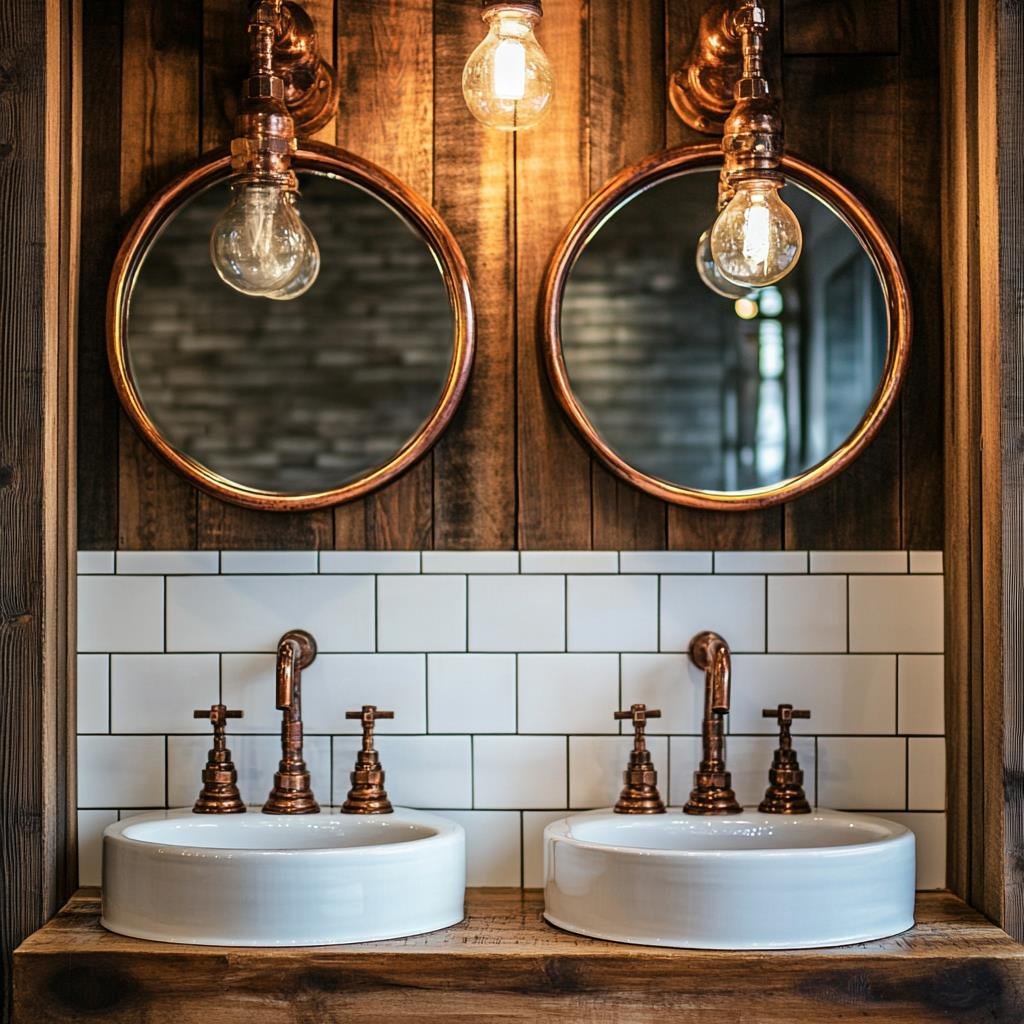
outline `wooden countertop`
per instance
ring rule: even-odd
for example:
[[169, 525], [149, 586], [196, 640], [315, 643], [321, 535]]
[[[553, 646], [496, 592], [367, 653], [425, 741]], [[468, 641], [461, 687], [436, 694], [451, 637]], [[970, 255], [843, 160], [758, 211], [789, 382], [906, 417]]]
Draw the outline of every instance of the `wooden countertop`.
[[386, 942], [326, 947], [254, 949], [163, 944], [113, 935], [99, 926], [99, 890], [80, 890], [54, 919], [24, 942], [15, 953], [15, 1022], [90, 1020], [155, 1024], [219, 1024], [225, 1022], [312, 1024], [452, 1020], [478, 1022], [545, 1021], [604, 1024], [660, 1021], [768, 1024], [803, 1021], [970, 1022], [1024, 1022], [1024, 948], [949, 893], [919, 893], [915, 929], [881, 941], [823, 950], [736, 952], [674, 950], [600, 942], [559, 931], [541, 920], [542, 894], [537, 890], [469, 889], [463, 923], [443, 931]]

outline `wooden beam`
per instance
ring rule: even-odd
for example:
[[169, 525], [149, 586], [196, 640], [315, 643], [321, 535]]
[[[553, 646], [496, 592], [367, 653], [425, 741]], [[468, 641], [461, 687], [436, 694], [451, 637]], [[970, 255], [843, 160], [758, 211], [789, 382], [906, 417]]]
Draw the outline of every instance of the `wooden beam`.
[[6, 258], [0, 261], [0, 955], [0, 990], [4, 995], [0, 1018], [10, 1019], [11, 950], [60, 908], [75, 877], [73, 660], [74, 442], [74, 336], [79, 170], [78, 66], [79, 4], [57, 1], [10, 0], [0, 7], [4, 133], [0, 141], [0, 226]]

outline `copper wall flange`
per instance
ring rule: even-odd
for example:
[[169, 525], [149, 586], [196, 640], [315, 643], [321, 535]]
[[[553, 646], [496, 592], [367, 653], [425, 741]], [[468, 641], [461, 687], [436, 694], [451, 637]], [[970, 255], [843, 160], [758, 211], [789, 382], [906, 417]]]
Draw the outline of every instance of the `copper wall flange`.
[[645, 703], [632, 704], [628, 711], [615, 711], [613, 717], [617, 720], [631, 720], [634, 728], [634, 743], [628, 764], [623, 774], [624, 787], [614, 808], [614, 813], [629, 814], [648, 814], [665, 813], [666, 809], [657, 787], [657, 773], [653, 765], [650, 752], [646, 746], [645, 732], [647, 720], [661, 718], [661, 710], [647, 710]]
[[379, 711], [374, 705], [364, 705], [361, 710], [346, 712], [346, 720], [360, 720], [362, 724], [362, 744], [353, 770], [350, 774], [351, 786], [341, 810], [349, 814], [386, 814], [394, 811], [384, 786], [385, 773], [374, 745], [374, 731], [376, 719], [394, 719], [394, 711]]
[[340, 95], [340, 86], [336, 71], [321, 55], [314, 21], [301, 5], [291, 0], [282, 3], [273, 49], [274, 68], [283, 81], [285, 105], [294, 122], [296, 132], [311, 136], [326, 125], [336, 114]]
[[811, 813], [812, 809], [803, 788], [804, 774], [799, 764], [797, 753], [793, 748], [790, 729], [793, 719], [810, 719], [810, 710], [795, 710], [791, 704], [779, 704], [775, 709], [763, 709], [762, 714], [764, 718], [776, 718], [779, 724], [779, 745], [775, 752], [769, 774], [769, 785], [758, 809], [764, 813], [787, 814], [802, 814]]

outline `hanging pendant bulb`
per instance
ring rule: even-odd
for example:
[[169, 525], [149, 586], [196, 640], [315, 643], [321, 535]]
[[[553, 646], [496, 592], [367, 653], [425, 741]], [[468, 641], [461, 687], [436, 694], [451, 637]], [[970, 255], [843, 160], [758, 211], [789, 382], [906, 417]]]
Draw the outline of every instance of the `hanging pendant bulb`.
[[695, 258], [697, 272], [703, 283], [711, 290], [721, 296], [731, 299], [743, 298], [749, 294], [751, 290], [748, 286], [737, 284], [726, 278], [719, 269], [713, 258], [710, 241], [711, 228], [701, 234], [696, 251]]
[[740, 180], [735, 186], [735, 194], [716, 220], [711, 232], [710, 242], [711, 254], [720, 274], [730, 281], [748, 288], [760, 287], [775, 283], [787, 275], [796, 264], [802, 250], [802, 234], [799, 222], [794, 213], [779, 197], [780, 183], [775, 179], [759, 179]]
[[534, 35], [534, 29], [541, 16], [540, 3], [492, 3], [485, 1], [482, 17], [488, 26], [488, 34], [468, 58], [463, 74], [463, 93], [469, 109], [478, 120], [489, 127], [506, 131], [515, 131], [530, 127], [540, 121], [550, 108], [554, 87], [554, 74], [550, 62]]

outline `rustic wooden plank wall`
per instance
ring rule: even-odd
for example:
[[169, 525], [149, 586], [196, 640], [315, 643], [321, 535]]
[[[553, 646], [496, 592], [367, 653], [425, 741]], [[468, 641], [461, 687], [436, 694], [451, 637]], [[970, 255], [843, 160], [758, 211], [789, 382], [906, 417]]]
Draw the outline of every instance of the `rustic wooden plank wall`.
[[145, 195], [206, 149], [230, 138], [229, 111], [246, 61], [241, 2], [235, 0], [97, 0], [87, 9], [86, 64], [107, 69], [103, 82], [87, 82], [85, 169], [88, 256], [83, 267], [82, 414], [80, 543], [83, 548], [301, 547], [378, 548], [939, 548], [942, 543], [942, 344], [936, 180], [938, 176], [937, 23], [934, 9], [920, 0], [878, 5], [862, 0], [771, 0], [773, 67], [785, 95], [792, 148], [837, 174], [872, 206], [901, 246], [914, 292], [915, 333], [912, 371], [898, 409], [866, 455], [843, 477], [796, 503], [764, 512], [717, 514], [666, 506], [613, 479], [581, 446], [554, 406], [537, 353], [537, 300], [540, 281], [556, 239], [585, 197], [625, 164], [664, 146], [701, 140], [678, 120], [664, 101], [667, 75], [687, 51], [705, 0], [547, 0], [541, 38], [559, 75], [556, 106], [545, 123], [515, 139], [477, 127], [461, 101], [461, 65], [482, 34], [476, 0], [314, 2], [323, 36], [333, 40], [344, 87], [339, 117], [321, 136], [385, 165], [434, 202], [455, 232], [473, 273], [479, 324], [477, 365], [463, 409], [436, 450], [403, 478], [371, 498], [327, 512], [287, 515], [250, 513], [202, 496], [159, 464], [119, 413], [106, 374], [99, 317], [103, 285], [118, 239]]

